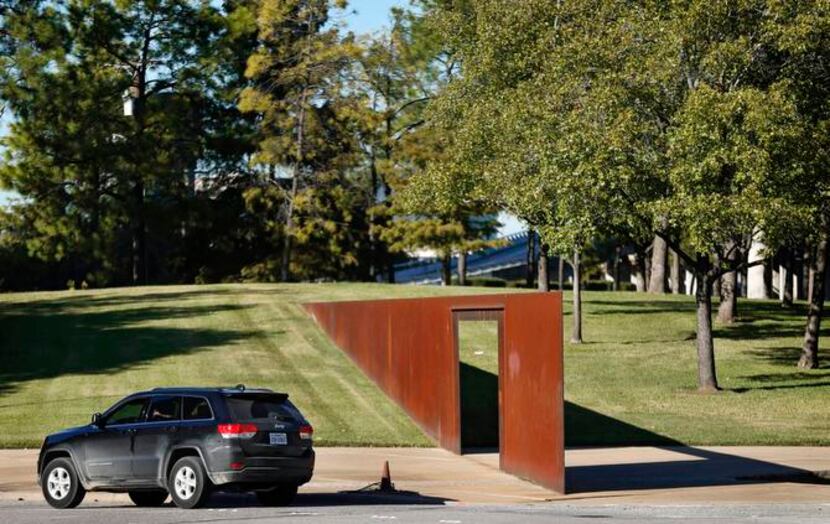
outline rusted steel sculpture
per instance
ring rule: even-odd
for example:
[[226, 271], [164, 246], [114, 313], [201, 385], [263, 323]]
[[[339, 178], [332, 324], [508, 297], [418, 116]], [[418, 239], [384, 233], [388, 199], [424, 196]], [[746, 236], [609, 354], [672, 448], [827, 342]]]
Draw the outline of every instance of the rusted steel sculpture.
[[422, 429], [443, 447], [457, 453], [461, 453], [461, 428], [458, 344], [458, 320], [497, 320], [499, 324], [499, 364], [500, 468], [506, 471], [564, 494], [564, 431], [562, 303], [561, 293], [517, 293], [513, 294], [316, 303], [305, 304], [305, 308], [328, 335], [386, 394], [400, 405]]

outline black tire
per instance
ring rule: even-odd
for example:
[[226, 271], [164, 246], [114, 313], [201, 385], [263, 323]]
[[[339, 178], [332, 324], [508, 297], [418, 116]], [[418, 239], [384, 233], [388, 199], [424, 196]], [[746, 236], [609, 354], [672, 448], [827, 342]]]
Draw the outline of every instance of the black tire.
[[79, 481], [77, 473], [71, 459], [61, 457], [49, 461], [43, 469], [41, 480], [43, 495], [51, 507], [59, 509], [67, 509], [77, 507], [85, 497], [86, 491]]
[[[198, 457], [187, 456], [180, 459], [175, 463], [168, 478], [168, 491], [175, 505], [184, 509], [192, 509], [202, 506], [210, 495], [211, 486], [201, 461]], [[187, 479], [190, 482], [176, 484]]]
[[158, 490], [156, 491], [129, 491], [128, 494], [130, 498], [137, 507], [158, 507], [164, 504], [169, 494], [163, 490]]
[[256, 495], [260, 503], [266, 506], [287, 506], [292, 503], [297, 493], [298, 489], [298, 485], [278, 485], [272, 489], [264, 491], [257, 491]]

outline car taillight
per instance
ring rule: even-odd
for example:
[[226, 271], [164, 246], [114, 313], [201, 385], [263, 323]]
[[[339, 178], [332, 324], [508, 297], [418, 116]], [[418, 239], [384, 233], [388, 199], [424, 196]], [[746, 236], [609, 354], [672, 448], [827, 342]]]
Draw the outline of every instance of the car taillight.
[[232, 439], [236, 438], [243, 439], [248, 439], [254, 437], [257, 432], [257, 427], [253, 424], [244, 424], [235, 423], [231, 424], [219, 424], [217, 428], [222, 437], [226, 439]]
[[301, 439], [308, 440], [312, 438], [313, 432], [313, 428], [310, 424], [305, 424], [299, 427], [299, 435]]

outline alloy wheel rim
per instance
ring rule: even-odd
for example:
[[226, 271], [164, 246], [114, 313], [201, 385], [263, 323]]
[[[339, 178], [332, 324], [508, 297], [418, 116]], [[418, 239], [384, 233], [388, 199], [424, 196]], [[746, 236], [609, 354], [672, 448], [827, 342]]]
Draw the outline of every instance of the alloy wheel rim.
[[47, 480], [47, 488], [51, 497], [56, 500], [61, 500], [68, 496], [71, 486], [71, 477], [68, 471], [62, 467], [55, 467], [50, 473]]
[[188, 466], [184, 466], [177, 471], [174, 482], [174, 488], [178, 497], [183, 500], [188, 500], [193, 496], [197, 488], [198, 481], [194, 470]]

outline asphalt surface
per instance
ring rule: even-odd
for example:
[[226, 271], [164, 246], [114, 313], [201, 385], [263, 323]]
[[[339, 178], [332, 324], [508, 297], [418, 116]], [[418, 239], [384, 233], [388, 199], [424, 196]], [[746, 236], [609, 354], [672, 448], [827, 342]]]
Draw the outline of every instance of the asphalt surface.
[[383, 522], [452, 524], [529, 523], [583, 523], [593, 521], [615, 523], [649, 522], [654, 523], [778, 523], [809, 524], [830, 522], [830, 502], [825, 504], [680, 505], [585, 505], [559, 502], [518, 505], [473, 505], [451, 504], [446, 505], [401, 503], [349, 500], [331, 496], [301, 495], [293, 506], [284, 508], [267, 508], [258, 505], [252, 497], [241, 495], [215, 495], [206, 509], [182, 510], [168, 504], [161, 508], [141, 509], [133, 506], [96, 503], [93, 494], [87, 494], [91, 497], [74, 510], [54, 510], [41, 500], [0, 501], [0, 522], [18, 524], [59, 522], [88, 524], [109, 523], [223, 523], [227, 522], [264, 523], [370, 523]]

